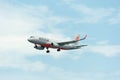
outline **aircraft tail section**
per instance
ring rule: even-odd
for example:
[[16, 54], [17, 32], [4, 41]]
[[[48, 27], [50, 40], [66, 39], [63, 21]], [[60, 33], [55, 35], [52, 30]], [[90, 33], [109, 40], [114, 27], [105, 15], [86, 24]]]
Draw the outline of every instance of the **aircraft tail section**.
[[78, 42], [78, 41], [85, 40], [87, 36], [86, 34], [83, 38], [80, 38], [80, 35], [77, 35], [75, 38], [75, 42], [76, 41], [75, 43], [77, 46]]
[[77, 41], [73, 44], [78, 45], [78, 41], [80, 40], [80, 35], [78, 35], [75, 37], [75, 41]]
[[80, 39], [80, 35], [77, 35], [75, 38], [76, 41], [79, 41]]

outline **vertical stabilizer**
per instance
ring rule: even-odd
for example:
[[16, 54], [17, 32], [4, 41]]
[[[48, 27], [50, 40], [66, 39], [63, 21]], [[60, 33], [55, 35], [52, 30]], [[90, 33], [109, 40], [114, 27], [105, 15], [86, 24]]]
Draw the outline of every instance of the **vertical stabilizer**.
[[78, 41], [80, 40], [80, 35], [77, 35], [75, 38], [76, 42], [73, 44], [78, 45]]
[[76, 41], [79, 41], [80, 39], [80, 35], [77, 35], [75, 38]]

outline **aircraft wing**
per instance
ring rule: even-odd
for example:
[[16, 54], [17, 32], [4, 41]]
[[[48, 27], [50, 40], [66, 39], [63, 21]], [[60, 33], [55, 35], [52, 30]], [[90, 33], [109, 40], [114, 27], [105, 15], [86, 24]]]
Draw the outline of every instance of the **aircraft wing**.
[[87, 45], [81, 45], [76, 47], [80, 48], [85, 46], [89, 46]]
[[57, 44], [62, 45], [73, 43], [78, 42], [74, 40], [72, 41], [60, 42]]
[[86, 39], [87, 35], [85, 35], [85, 37], [81, 39], [77, 40], [68, 41], [64, 42], [59, 42], [58, 44], [62, 46], [63, 45], [73, 43]]

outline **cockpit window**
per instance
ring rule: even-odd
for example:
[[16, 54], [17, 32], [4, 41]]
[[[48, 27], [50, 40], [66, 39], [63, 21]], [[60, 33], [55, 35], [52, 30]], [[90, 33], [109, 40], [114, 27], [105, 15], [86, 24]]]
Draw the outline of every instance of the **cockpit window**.
[[30, 38], [34, 38], [34, 36], [30, 36]]

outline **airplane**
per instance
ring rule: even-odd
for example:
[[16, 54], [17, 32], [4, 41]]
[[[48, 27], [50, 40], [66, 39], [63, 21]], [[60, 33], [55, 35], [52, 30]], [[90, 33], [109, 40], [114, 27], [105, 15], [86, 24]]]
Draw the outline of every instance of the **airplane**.
[[52, 40], [42, 37], [32, 36], [31, 35], [29, 39], [28, 37], [28, 40], [29, 42], [34, 44], [35, 45], [34, 48], [40, 50], [44, 50], [45, 47], [47, 49], [46, 53], [49, 53], [50, 52], [49, 48], [53, 48], [58, 50], [56, 51], [65, 50], [69, 50], [78, 49], [82, 47], [86, 46], [88, 45], [78, 45], [78, 42], [82, 40], [85, 40], [87, 36], [86, 34], [83, 38], [80, 39], [80, 37], [78, 34], [75, 38], [75, 40], [68, 41], [62, 42], [56, 42]]

